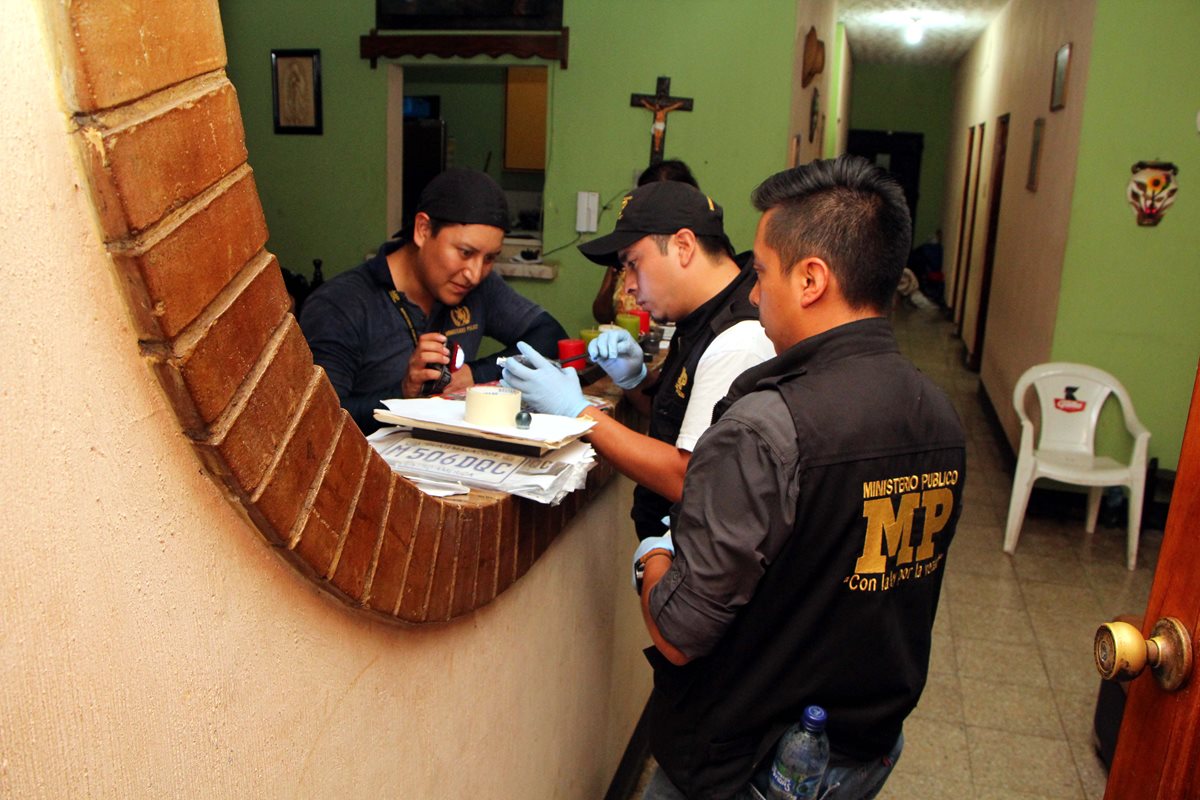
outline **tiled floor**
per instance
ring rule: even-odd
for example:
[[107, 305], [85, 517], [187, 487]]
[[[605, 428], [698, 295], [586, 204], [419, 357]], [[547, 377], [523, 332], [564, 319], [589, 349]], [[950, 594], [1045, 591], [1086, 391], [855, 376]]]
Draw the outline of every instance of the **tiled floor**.
[[1091, 536], [1085, 532], [1081, 512], [1026, 516], [1015, 556], [1004, 555], [1001, 548], [1012, 476], [1008, 451], [985, 414], [980, 398], [978, 375], [962, 368], [962, 347], [951, 324], [938, 313], [900, 309], [894, 320], [903, 351], [948, 393], [958, 409], [968, 433], [968, 471], [963, 515], [947, 561], [947, 572], [934, 635], [929, 682], [921, 702], [905, 724], [906, 750], [880, 798], [1102, 798], [1106, 774], [1092, 747], [1092, 721], [1099, 681], [1091, 656], [1096, 625], [1123, 613], [1141, 614], [1148, 598], [1162, 532], [1142, 531], [1137, 571], [1129, 572], [1124, 565], [1125, 529], [1100, 527]]
[[1099, 527], [1094, 535], [1085, 534], [1081, 512], [1032, 513], [1026, 518], [1015, 557], [1000, 550], [1012, 476], [1007, 445], [1000, 441], [981, 404], [978, 375], [962, 367], [962, 347], [951, 324], [938, 312], [902, 308], [893, 319], [903, 351], [951, 396], [968, 432], [968, 471], [963, 515], [948, 558], [943, 594], [935, 627], [929, 681], [920, 703], [905, 724], [906, 750], [880, 797], [886, 800], [1093, 798], [1103, 797], [1106, 775], [1092, 747], [1092, 721], [1099, 681], [1091, 656], [1096, 625], [1123, 613], [1141, 614], [1148, 598], [1162, 532], [1143, 530], [1137, 571], [1130, 572], [1124, 567], [1125, 529]]

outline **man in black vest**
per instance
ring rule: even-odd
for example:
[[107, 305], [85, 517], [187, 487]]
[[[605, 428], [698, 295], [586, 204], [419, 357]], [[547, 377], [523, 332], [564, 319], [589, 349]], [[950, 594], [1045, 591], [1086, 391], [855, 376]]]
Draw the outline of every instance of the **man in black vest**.
[[879, 792], [903, 746], [902, 725], [925, 686], [933, 625], [948, 549], [960, 512], [965, 469], [965, 437], [956, 412], [945, 395], [901, 355], [885, 314], [909, 251], [910, 220], [903, 194], [891, 177], [862, 158], [844, 157], [778, 173], [756, 188], [753, 201], [762, 214], [754, 246], [755, 286], [750, 296], [779, 355], [741, 375], [714, 411], [714, 423], [693, 455], [670, 535], [642, 542], [634, 559], [634, 575], [654, 647], [646, 650], [656, 676], [647, 712], [652, 750], [659, 764], [645, 798], [724, 798], [753, 796], [751, 786], [764, 789], [777, 740], [810, 703], [826, 708], [832, 755], [824, 786], [840, 785], [835, 797], [870, 798]]
[[774, 355], [748, 296], [754, 281], [752, 271], [738, 267], [724, 230], [722, 208], [697, 189], [683, 182], [661, 181], [640, 186], [624, 197], [614, 232], [579, 246], [584, 255], [598, 264], [623, 268], [626, 288], [656, 321], [677, 323], [666, 360], [657, 376], [648, 376], [641, 347], [625, 329], [606, 331], [588, 345], [588, 353], [639, 406], [650, 410], [649, 436], [628, 428], [583, 400], [575, 370], [557, 368], [535, 353], [528, 353], [532, 367], [509, 360], [504, 370], [504, 382], [522, 391], [525, 402], [537, 411], [575, 416], [582, 414], [597, 420], [587, 437], [597, 451], [637, 484], [631, 515], [640, 540], [667, 532], [663, 519], [681, 496], [684, 474], [695, 443], [711, 423], [712, 408], [742, 371]]

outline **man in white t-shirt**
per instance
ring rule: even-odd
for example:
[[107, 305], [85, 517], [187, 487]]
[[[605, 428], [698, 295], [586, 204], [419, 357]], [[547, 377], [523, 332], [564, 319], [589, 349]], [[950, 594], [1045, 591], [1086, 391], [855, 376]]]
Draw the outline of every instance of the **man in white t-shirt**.
[[755, 281], [753, 270], [739, 266], [723, 227], [723, 210], [713, 200], [686, 183], [664, 181], [638, 187], [623, 198], [614, 232], [579, 246], [581, 253], [600, 265], [624, 268], [626, 289], [657, 322], [675, 322], [676, 328], [665, 363], [656, 375], [648, 375], [639, 343], [626, 330], [606, 331], [588, 345], [589, 356], [625, 391], [630, 401], [650, 414], [649, 435], [630, 429], [584, 401], [575, 370], [559, 368], [519, 342], [531, 366], [509, 360], [502, 375], [505, 383], [522, 391], [526, 403], [536, 411], [574, 416], [587, 415], [598, 422], [587, 437], [595, 449], [621, 472], [638, 483], [631, 513], [639, 538], [662, 535], [668, 529], [663, 519], [681, 498], [684, 474], [697, 441], [710, 424], [714, 404], [724, 396], [733, 380], [745, 370], [776, 355], [748, 298]]

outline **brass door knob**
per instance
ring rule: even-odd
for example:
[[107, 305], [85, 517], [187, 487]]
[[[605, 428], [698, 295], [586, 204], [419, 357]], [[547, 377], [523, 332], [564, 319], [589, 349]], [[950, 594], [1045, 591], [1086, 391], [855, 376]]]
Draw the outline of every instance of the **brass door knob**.
[[1149, 664], [1156, 680], [1165, 691], [1175, 691], [1184, 685], [1191, 671], [1192, 655], [1189, 633], [1180, 621], [1173, 617], [1165, 617], [1156, 622], [1150, 640], [1144, 640], [1138, 628], [1124, 622], [1111, 622], [1102, 624], [1095, 634], [1094, 655], [1097, 668], [1103, 680], [1129, 680], [1137, 676]]

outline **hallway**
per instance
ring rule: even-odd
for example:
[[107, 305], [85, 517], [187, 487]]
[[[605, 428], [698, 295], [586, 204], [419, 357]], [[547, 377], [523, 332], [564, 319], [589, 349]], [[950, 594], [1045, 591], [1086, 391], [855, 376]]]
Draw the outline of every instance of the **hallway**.
[[1016, 555], [1009, 557], [1001, 549], [1012, 475], [1010, 454], [982, 408], [978, 376], [962, 367], [961, 347], [951, 323], [938, 314], [901, 308], [894, 321], [902, 350], [947, 392], [958, 409], [968, 435], [968, 471], [963, 515], [951, 550], [934, 635], [929, 681], [921, 702], [905, 724], [906, 749], [880, 798], [937, 800], [941, 798], [1102, 798], [1107, 774], [1092, 747], [1092, 721], [1099, 681], [1091, 655], [1096, 625], [1124, 613], [1140, 613], [1148, 599], [1162, 531], [1142, 531], [1138, 569], [1131, 573], [1124, 567], [1125, 530], [1100, 526], [1092, 536], [1084, 532], [1082, 501], [1077, 513], [1032, 512], [1026, 517]]

